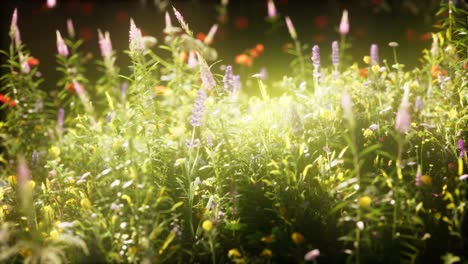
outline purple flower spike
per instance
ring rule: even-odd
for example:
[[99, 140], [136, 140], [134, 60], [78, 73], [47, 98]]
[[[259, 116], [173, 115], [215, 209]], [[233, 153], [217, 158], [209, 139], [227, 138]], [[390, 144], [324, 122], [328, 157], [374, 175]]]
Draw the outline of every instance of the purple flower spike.
[[130, 21], [129, 41], [129, 45], [130, 51], [134, 52], [135, 51], [140, 52], [144, 50], [144, 44], [142, 34], [140, 29], [136, 27], [135, 23], [134, 22], [132, 18]]
[[59, 31], [57, 29], [56, 33], [57, 41], [57, 50], [59, 55], [63, 57], [67, 57], [69, 55], [69, 51], [67, 46], [64, 41]]
[[195, 127], [201, 126], [203, 115], [205, 108], [205, 101], [207, 97], [207, 95], [204, 89], [199, 89], [199, 90], [195, 99], [195, 101], [191, 116], [190, 117], [190, 124]]
[[233, 75], [232, 67], [233, 66], [230, 65], [226, 66], [225, 75], [223, 77], [223, 82], [225, 90], [227, 90], [231, 87], [232, 83]]
[[460, 158], [463, 158], [465, 156], [466, 150], [464, 146], [464, 140], [462, 139], [458, 139], [457, 143], [457, 147], [460, 151]]
[[312, 49], [312, 60], [314, 68], [316, 68], [320, 67], [320, 49], [318, 45], [314, 45]]
[[378, 65], [379, 63], [379, 58], [378, 45], [376, 44], [372, 44], [370, 50], [370, 60], [371, 58], [370, 64], [373, 65]]
[[107, 30], [104, 34], [99, 30], [98, 29], [99, 41], [99, 45], [102, 57], [105, 59], [107, 59], [111, 58], [112, 54], [112, 44], [110, 38], [109, 33]]
[[339, 45], [337, 41], [333, 41], [332, 44], [332, 64], [336, 67], [338, 67], [339, 63]]

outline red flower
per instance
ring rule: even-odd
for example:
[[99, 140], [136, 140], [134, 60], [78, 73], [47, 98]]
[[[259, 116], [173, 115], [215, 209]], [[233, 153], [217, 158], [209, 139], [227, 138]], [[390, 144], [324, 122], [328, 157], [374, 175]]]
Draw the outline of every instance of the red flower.
[[29, 57], [27, 60], [27, 64], [31, 67], [37, 67], [39, 64], [40, 63], [38, 59], [34, 57]]
[[432, 36], [431, 32], [427, 32], [425, 33], [420, 35], [420, 40], [423, 41], [428, 41], [432, 40]]
[[441, 75], [446, 75], [446, 71], [443, 69], [439, 69], [441, 68], [437, 65], [433, 65], [431, 69], [431, 73], [434, 78], [437, 78], [440, 72]]
[[206, 34], [202, 32], [198, 32], [200, 33], [197, 33], [196, 38], [200, 40], [200, 41], [204, 41], [206, 37]]
[[5, 103], [9, 101], [9, 97], [2, 94], [0, 94], [0, 102]]
[[252, 67], [252, 60], [250, 56], [246, 54], [240, 54], [235, 57], [235, 62], [238, 64], [250, 67], [251, 65]]
[[11, 100], [9, 103], [9, 104], [11, 107], [15, 107], [17, 105], [16, 100]]
[[359, 68], [358, 72], [361, 77], [367, 78], [368, 76], [368, 68]]
[[262, 53], [264, 50], [264, 45], [262, 44], [257, 44], [255, 47], [256, 50], [260, 53]]

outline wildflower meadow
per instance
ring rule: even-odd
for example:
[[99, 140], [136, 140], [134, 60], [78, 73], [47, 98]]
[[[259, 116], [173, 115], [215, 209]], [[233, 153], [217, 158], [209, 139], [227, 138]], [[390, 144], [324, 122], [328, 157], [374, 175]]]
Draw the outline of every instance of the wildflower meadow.
[[[265, 6], [268, 16], [264, 23], [287, 29], [292, 44], [285, 47], [291, 59], [285, 76], [268, 76], [268, 65], [258, 73], [249, 71], [251, 64], [269, 47], [258, 43], [229, 61], [218, 60], [222, 51], [211, 46], [220, 26], [216, 23], [202, 39], [197, 38], [189, 21], [175, 7], [167, 6], [163, 39], [145, 35], [136, 19], [129, 19], [128, 48], [124, 51], [113, 49], [112, 42], [121, 42], [127, 39], [116, 39], [105, 29], [94, 28], [101, 54], [95, 54], [91, 65], [71, 20], [63, 21], [66, 31], [56, 31], [56, 54], [49, 62], [39, 61], [21, 38], [21, 6], [11, 14], [8, 49], [0, 51], [5, 60], [5, 74], [0, 77], [0, 182], [0, 263], [400, 263], [468, 263], [468, 105], [467, 12], [450, 1], [441, 1], [438, 22], [431, 35], [432, 45], [421, 52], [418, 66], [411, 68], [399, 62], [400, 43], [372, 44], [366, 54], [351, 54], [353, 44], [348, 37], [352, 22], [346, 9], [334, 23], [336, 40], [325, 44], [307, 43], [295, 28], [294, 17], [278, 14], [273, 0], [267, 0]], [[40, 67], [52, 63], [60, 76], [53, 89], [45, 89]], [[127, 75], [116, 64], [117, 58], [130, 58]], [[100, 75], [96, 81], [86, 76], [89, 65]], [[221, 15], [229, 9], [229, 1], [223, 0], [217, 8]], [[393, 56], [381, 56], [384, 50]]]

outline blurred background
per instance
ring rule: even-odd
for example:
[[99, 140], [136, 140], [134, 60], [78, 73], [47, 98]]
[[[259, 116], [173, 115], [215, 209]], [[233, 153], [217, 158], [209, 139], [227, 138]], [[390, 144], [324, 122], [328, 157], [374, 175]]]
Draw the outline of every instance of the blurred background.
[[[273, 0], [281, 17], [276, 27], [267, 21], [267, 0], [229, 0], [226, 14], [220, 13], [221, 0], [105, 0], [95, 1], [73, 0], [57, 0], [55, 7], [48, 7], [45, 0], [0, 0], [0, 48], [6, 50], [9, 44], [8, 33], [13, 10], [18, 7], [19, 25], [22, 39], [33, 56], [40, 60], [40, 70], [47, 80], [45, 85], [54, 86], [58, 77], [55, 71], [55, 29], [60, 30], [66, 36], [66, 19], [72, 18], [77, 35], [84, 39], [82, 50], [90, 56], [99, 56], [97, 29], [109, 30], [114, 47], [118, 52], [118, 64], [125, 75], [129, 59], [123, 52], [128, 46], [129, 19], [133, 18], [144, 34], [156, 37], [160, 43], [163, 39], [164, 12], [173, 6], [178, 9], [198, 37], [203, 37], [214, 23], [219, 23], [219, 28], [212, 45], [217, 49], [222, 64], [234, 64], [235, 56], [250, 49], [260, 42], [266, 49], [255, 61], [250, 71], [255, 72], [267, 65], [269, 73], [278, 79], [289, 73], [287, 67], [292, 57], [283, 50], [291, 41], [283, 19], [285, 15], [290, 16], [296, 28], [301, 42], [310, 46], [319, 43], [323, 57], [328, 59], [331, 41], [340, 39], [337, 30], [343, 9], [349, 10], [350, 30], [348, 39], [352, 46], [349, 51], [356, 62], [363, 66], [362, 57], [368, 54], [370, 45], [375, 42], [380, 45], [381, 59], [391, 59], [391, 51], [387, 45], [391, 40], [400, 43], [399, 52], [401, 62], [409, 67], [418, 66], [422, 49], [430, 46], [432, 40], [430, 32], [434, 30], [435, 16], [440, 4], [440, 0]], [[89, 78], [95, 78], [92, 63], [88, 68]], [[459, 0], [454, 3], [461, 7], [466, 7], [466, 1]], [[173, 24], [177, 24], [172, 14]]]

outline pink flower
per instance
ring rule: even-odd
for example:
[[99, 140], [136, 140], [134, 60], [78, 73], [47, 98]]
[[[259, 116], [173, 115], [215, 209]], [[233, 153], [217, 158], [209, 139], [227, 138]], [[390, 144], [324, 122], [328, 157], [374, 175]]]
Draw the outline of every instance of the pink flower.
[[166, 10], [165, 17], [165, 31], [167, 31], [173, 27], [172, 24], [170, 16], [170, 15]]
[[348, 12], [345, 8], [345, 10], [343, 10], [341, 21], [339, 27], [339, 33], [342, 35], [347, 35], [349, 32], [349, 25]]
[[143, 51], [144, 49], [144, 45], [141, 30], [138, 28], [136, 26], [132, 18], [130, 21], [129, 44], [130, 51], [134, 52], [135, 51]]
[[47, 4], [46, 4], [48, 8], [53, 8], [55, 7], [57, 3], [56, 4], [56, 0], [47, 0]]
[[208, 45], [209, 45], [213, 42], [214, 36], [215, 35], [218, 28], [218, 25], [216, 24], [214, 24], [210, 29], [207, 35], [204, 40], [204, 43]]
[[109, 33], [107, 30], [104, 34], [99, 30], [98, 29], [99, 41], [99, 45], [102, 57], [105, 59], [107, 59], [111, 57], [112, 55], [112, 44], [110, 38]]
[[74, 38], [75, 36], [75, 31], [74, 27], [73, 22], [71, 19], [67, 19], [67, 31], [70, 38]]
[[69, 55], [69, 51], [67, 46], [64, 41], [59, 31], [57, 30], [56, 29], [57, 43], [57, 50], [59, 55], [63, 57], [67, 57]]
[[286, 16], [285, 19], [286, 25], [289, 33], [292, 39], [297, 39], [297, 33], [293, 24], [290, 18], [288, 17], [290, 16]]
[[405, 92], [403, 98], [396, 116], [395, 127], [396, 130], [401, 133], [407, 133], [411, 128], [411, 116], [409, 112], [410, 110], [410, 106], [408, 98], [409, 96], [409, 88], [407, 85], [405, 88]]
[[268, 17], [272, 19], [276, 17], [277, 15], [277, 11], [273, 0], [269, 0], [267, 5], [268, 11]]
[[305, 254], [304, 259], [306, 261], [313, 261], [318, 257], [320, 256], [320, 252], [319, 249], [314, 249], [310, 251]]

